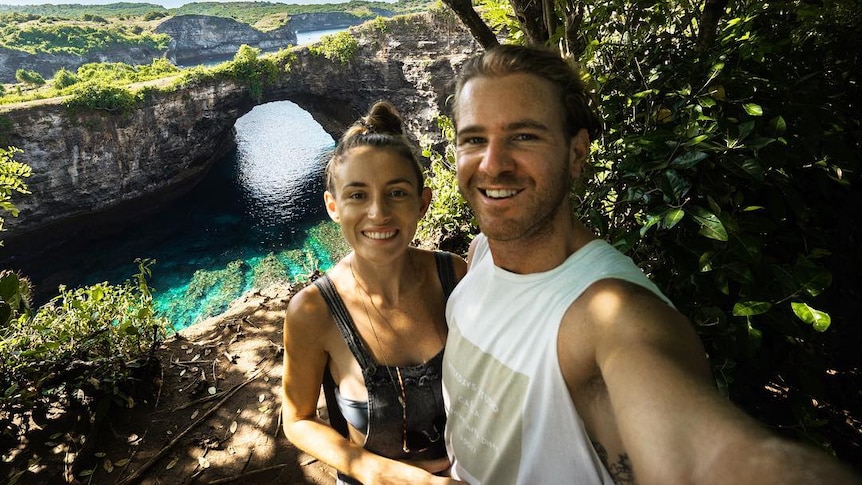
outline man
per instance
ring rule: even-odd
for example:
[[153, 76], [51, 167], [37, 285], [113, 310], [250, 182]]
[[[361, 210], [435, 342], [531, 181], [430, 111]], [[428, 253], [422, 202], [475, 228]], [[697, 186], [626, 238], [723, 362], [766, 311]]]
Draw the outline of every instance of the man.
[[444, 393], [448, 416], [446, 438], [454, 478], [483, 484], [637, 483], [855, 483], [856, 478], [834, 460], [817, 451], [777, 438], [726, 401], [714, 387], [704, 350], [691, 325], [629, 259], [601, 240], [571, 215], [569, 195], [573, 182], [578, 178], [599, 125], [576, 73], [554, 52], [502, 45], [467, 63], [459, 76], [454, 107], [459, 187], [473, 209], [482, 232], [470, 246], [469, 271], [450, 298], [446, 314], [450, 327], [443, 367]]

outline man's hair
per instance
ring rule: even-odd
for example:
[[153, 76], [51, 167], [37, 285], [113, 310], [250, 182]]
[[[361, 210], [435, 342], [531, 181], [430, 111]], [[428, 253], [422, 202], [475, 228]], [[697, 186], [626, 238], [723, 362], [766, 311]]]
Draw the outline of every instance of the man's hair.
[[564, 128], [568, 136], [574, 136], [581, 128], [586, 129], [591, 139], [595, 139], [601, 131], [601, 122], [592, 99], [588, 92], [577, 68], [571, 65], [561, 57], [558, 52], [549, 49], [514, 45], [500, 45], [489, 49], [481, 54], [468, 60], [461, 69], [456, 82], [453, 112], [454, 121], [457, 127], [458, 99], [463, 88], [468, 81], [478, 77], [500, 77], [518, 73], [534, 75], [551, 83], [556, 87], [564, 113]]
[[335, 195], [335, 184], [334, 177], [335, 169], [343, 163], [348, 153], [354, 148], [366, 146], [391, 150], [404, 158], [406, 162], [410, 164], [417, 177], [417, 188], [421, 190], [424, 186], [424, 177], [423, 170], [419, 162], [414, 148], [403, 133], [402, 118], [394, 106], [386, 101], [378, 101], [369, 109], [368, 113], [350, 126], [340, 139], [326, 168], [326, 186], [328, 191]]

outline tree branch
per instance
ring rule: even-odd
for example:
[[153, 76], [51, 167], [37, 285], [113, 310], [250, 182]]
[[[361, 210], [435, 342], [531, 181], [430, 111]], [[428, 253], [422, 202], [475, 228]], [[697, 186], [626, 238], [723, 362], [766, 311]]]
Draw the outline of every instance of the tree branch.
[[485, 49], [493, 47], [499, 44], [496, 36], [473, 8], [470, 0], [443, 0], [444, 4], [451, 8], [461, 21], [468, 29], [480, 45]]
[[700, 32], [698, 40], [698, 52], [704, 52], [714, 44], [718, 27], [718, 23], [722, 17], [729, 0], [706, 0], [700, 20]]

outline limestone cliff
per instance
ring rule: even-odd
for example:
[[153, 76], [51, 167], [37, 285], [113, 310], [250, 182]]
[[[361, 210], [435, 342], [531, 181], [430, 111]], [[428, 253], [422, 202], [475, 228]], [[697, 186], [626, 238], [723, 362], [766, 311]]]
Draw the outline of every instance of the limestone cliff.
[[[370, 19], [345, 12], [315, 12], [313, 13], [295, 14], [290, 17], [288, 27], [294, 32], [304, 32], [344, 28], [359, 25]], [[394, 14], [391, 11], [379, 9], [371, 9], [372, 12], [378, 16], [385, 17], [390, 17]]]
[[[340, 12], [321, 12], [295, 15], [281, 28], [266, 32], [259, 31], [248, 25], [227, 18], [199, 15], [186, 15], [166, 18], [155, 30], [167, 34], [173, 39], [167, 49], [159, 50], [143, 46], [111, 46], [85, 53], [81, 56], [69, 54], [33, 54], [0, 46], [0, 83], [15, 83], [15, 71], [20, 68], [37, 72], [46, 79], [50, 79], [61, 67], [73, 71], [85, 63], [100, 62], [121, 62], [132, 65], [150, 64], [154, 58], [166, 57], [176, 64], [186, 65], [231, 59], [242, 43], [268, 52], [297, 43], [296, 32], [341, 28], [358, 25], [367, 19], [353, 14]], [[373, 10], [380, 16], [391, 16], [391, 12], [384, 10]]]
[[156, 27], [155, 32], [169, 35], [172, 39], [166, 54], [167, 58], [177, 65], [188, 65], [210, 61], [231, 58], [237, 51], [240, 45], [245, 44], [266, 51], [278, 49], [296, 43], [296, 34], [289, 25], [269, 32], [262, 32], [246, 24], [228, 18], [199, 15], [183, 15], [168, 18]]
[[236, 120], [257, 104], [279, 100], [291, 100], [306, 110], [335, 138], [377, 99], [390, 99], [405, 117], [408, 132], [415, 138], [440, 138], [434, 120], [444, 109], [455, 67], [479, 47], [453, 16], [441, 13], [392, 18], [382, 30], [372, 23], [349, 29], [359, 42], [359, 50], [352, 60], [344, 64], [311, 53], [307, 48], [294, 48], [297, 57], [272, 85], [266, 85], [260, 99], [253, 99], [246, 87], [227, 80], [207, 80], [174, 92], [153, 92], [140, 110], [126, 116], [93, 110], [73, 116], [57, 101], [0, 107], [0, 142], [24, 149], [17, 159], [32, 166], [35, 174], [27, 180], [33, 194], [15, 199], [21, 211], [19, 218], [7, 218], [3, 237], [11, 251], [24, 240], [29, 245], [44, 245], [55, 238], [74, 238], [90, 236], [94, 228], [119, 228], [179, 195], [199, 181], [213, 161], [233, 147], [233, 127]]
[[121, 62], [132, 65], [150, 64], [154, 58], [162, 57], [164, 52], [143, 45], [134, 47], [124, 46], [112, 46], [99, 50], [88, 52], [81, 56], [70, 54], [58, 53], [44, 54], [46, 53], [33, 54], [0, 46], [0, 83], [16, 83], [15, 73], [19, 68], [37, 72], [46, 79], [51, 79], [59, 69], [64, 68], [73, 71], [85, 63], [104, 62]]

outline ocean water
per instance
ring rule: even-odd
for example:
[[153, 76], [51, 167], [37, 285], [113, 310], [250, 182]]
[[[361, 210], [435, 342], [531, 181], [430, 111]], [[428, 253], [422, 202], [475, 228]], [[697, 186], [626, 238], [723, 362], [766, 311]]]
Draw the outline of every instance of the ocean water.
[[137, 272], [136, 258], [154, 258], [151, 283], [158, 313], [166, 317], [179, 329], [224, 311], [230, 302], [252, 288], [261, 288], [277, 281], [293, 281], [303, 278], [315, 269], [327, 270], [332, 264], [333, 255], [340, 255], [344, 248], [338, 227], [328, 219], [323, 203], [323, 171], [335, 141], [307, 113], [291, 102], [283, 101], [258, 106], [236, 122], [237, 148], [214, 165], [206, 177], [186, 196], [160, 212], [115, 235], [77, 247], [59, 248], [37, 260], [27, 262], [22, 271], [30, 277], [40, 294], [56, 295], [60, 283], [72, 288], [102, 282], [121, 283]]

